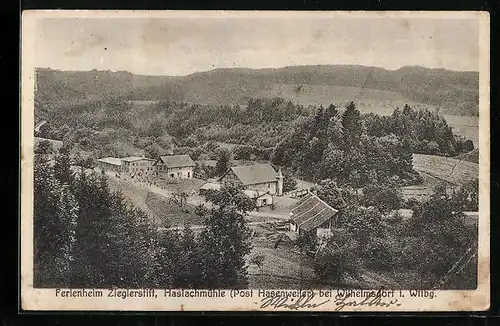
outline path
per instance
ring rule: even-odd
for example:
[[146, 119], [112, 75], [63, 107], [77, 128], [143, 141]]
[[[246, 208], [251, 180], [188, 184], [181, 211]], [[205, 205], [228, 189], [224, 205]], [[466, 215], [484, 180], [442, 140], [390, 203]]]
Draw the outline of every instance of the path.
[[[273, 223], [277, 221], [275, 220], [267, 220], [265, 221], [261, 221], [247, 222], [246, 224], [247, 226], [254, 225], [261, 225], [269, 223]], [[173, 227], [167, 227], [169, 228], [163, 227], [158, 227], [158, 231], [175, 230], [183, 230], [184, 228], [184, 226], [177, 226]], [[193, 230], [198, 230], [203, 229], [206, 227], [203, 225], [193, 225], [188, 227]]]

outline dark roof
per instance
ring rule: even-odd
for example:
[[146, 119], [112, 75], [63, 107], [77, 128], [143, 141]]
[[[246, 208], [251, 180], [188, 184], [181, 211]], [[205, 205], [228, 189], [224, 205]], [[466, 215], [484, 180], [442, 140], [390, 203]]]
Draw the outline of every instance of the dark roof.
[[170, 156], [161, 156], [160, 158], [161, 160], [167, 167], [172, 168], [178, 167], [195, 166], [194, 162], [189, 155], [174, 155]]
[[270, 164], [257, 164], [259, 165], [236, 166], [230, 168], [244, 185], [250, 185], [268, 182], [278, 181], [276, 180], [277, 173], [274, 169]]
[[301, 229], [308, 232], [318, 227], [333, 217], [338, 211], [327, 204], [315, 195], [313, 194], [309, 194], [300, 201], [291, 211], [292, 215], [291, 220]]

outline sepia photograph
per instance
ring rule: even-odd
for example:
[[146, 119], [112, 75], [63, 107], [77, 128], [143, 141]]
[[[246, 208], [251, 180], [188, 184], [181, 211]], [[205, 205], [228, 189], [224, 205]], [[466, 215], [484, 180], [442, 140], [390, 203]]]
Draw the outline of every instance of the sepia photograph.
[[62, 11], [27, 11], [23, 13], [22, 76], [22, 149], [21, 268], [22, 308], [28, 310], [224, 310], [384, 311], [479, 310], [489, 307], [489, 15], [483, 12], [400, 12]]

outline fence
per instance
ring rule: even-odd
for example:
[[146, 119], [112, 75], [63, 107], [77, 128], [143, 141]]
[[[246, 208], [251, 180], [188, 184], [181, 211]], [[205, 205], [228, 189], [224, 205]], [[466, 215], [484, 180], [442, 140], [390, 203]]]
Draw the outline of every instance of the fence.
[[287, 192], [284, 193], [285, 196], [294, 197], [301, 197], [309, 193], [310, 191], [310, 189], [302, 189], [298, 190], [295, 190]]

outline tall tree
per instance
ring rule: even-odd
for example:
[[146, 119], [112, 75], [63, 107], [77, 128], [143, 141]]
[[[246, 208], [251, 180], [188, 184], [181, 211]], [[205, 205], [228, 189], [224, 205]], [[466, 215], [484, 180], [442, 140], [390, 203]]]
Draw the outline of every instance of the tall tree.
[[283, 170], [283, 192], [287, 192], [295, 190], [297, 186], [297, 182], [291, 173], [287, 170]]
[[71, 262], [74, 257], [75, 234], [78, 205], [68, 185], [62, 184], [54, 177], [54, 169], [41, 157], [35, 162], [34, 203], [34, 281], [36, 286], [65, 286], [69, 284], [71, 276]]
[[218, 155], [215, 170], [216, 168], [216, 173], [219, 177], [220, 176], [226, 172], [230, 165], [230, 160], [231, 158], [229, 150], [225, 149], [226, 148], [221, 148], [218, 153]]
[[347, 138], [349, 145], [355, 144], [359, 139], [363, 133], [363, 129], [361, 117], [359, 110], [358, 111], [353, 102], [350, 102], [347, 106], [342, 116], [341, 122], [343, 128], [344, 134]]
[[74, 280], [75, 285], [80, 286], [107, 287], [111, 286], [135, 288], [159, 283], [157, 269], [159, 270], [160, 247], [158, 241], [156, 226], [150, 222], [145, 213], [128, 205], [125, 201], [121, 193], [111, 193], [105, 176], [100, 176], [94, 173], [90, 175], [81, 172], [75, 179], [74, 188], [75, 195], [80, 205], [78, 217], [78, 226], [76, 234], [76, 250], [75, 269], [79, 271]]
[[58, 153], [56, 156], [54, 166], [54, 175], [57, 180], [64, 184], [71, 184], [73, 178], [73, 174], [71, 170], [71, 166], [70, 147], [69, 145], [65, 145], [60, 148]]
[[193, 231], [188, 225], [185, 225], [184, 229], [180, 235], [178, 243], [179, 247], [178, 256], [176, 260], [176, 271], [173, 280], [173, 286], [180, 288], [196, 288], [200, 287], [200, 282], [202, 275], [203, 261], [200, 257], [200, 246], [198, 240]]
[[247, 286], [247, 274], [244, 257], [249, 253], [251, 248], [250, 237], [250, 233], [245, 221], [246, 211], [253, 205], [249, 198], [245, 199], [245, 195], [233, 188], [224, 188], [216, 192], [210, 198], [214, 206], [209, 212], [206, 217], [205, 228], [200, 235], [200, 256], [203, 262], [203, 268], [201, 280], [204, 287], [209, 288], [240, 288]]

